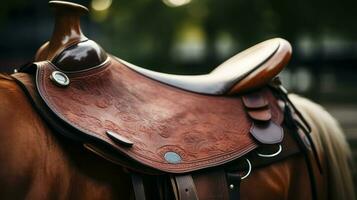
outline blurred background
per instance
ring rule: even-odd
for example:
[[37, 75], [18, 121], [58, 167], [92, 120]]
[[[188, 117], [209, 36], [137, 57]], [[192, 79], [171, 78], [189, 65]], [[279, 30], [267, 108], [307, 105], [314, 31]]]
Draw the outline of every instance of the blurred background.
[[[125, 60], [147, 68], [165, 72], [184, 74], [195, 74], [206, 73], [231, 56], [257, 43], [273, 37], [281, 37], [286, 39], [293, 45], [293, 55], [292, 60], [282, 75], [283, 81], [289, 90], [308, 97], [321, 104], [333, 115], [339, 120], [353, 149], [355, 161], [357, 157], [357, 31], [357, 0], [304, 0], [294, 1], [276, 0], [272, 1], [252, 0], [226, 0], [222, 1], [212, 0], [71, 0], [88, 7], [91, 11], [88, 16], [84, 16], [82, 22], [83, 32], [90, 38], [98, 42], [109, 52]], [[0, 72], [11, 72], [16, 67], [31, 60], [38, 47], [50, 38], [53, 26], [53, 14], [49, 8], [46, 0], [31, 1], [27, 0], [5, 0], [0, 8]]]

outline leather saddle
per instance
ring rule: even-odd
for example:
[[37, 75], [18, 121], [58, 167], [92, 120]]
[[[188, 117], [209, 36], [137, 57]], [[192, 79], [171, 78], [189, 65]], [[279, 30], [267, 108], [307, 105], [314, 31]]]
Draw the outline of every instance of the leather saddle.
[[[283, 107], [284, 102], [278, 96], [272, 81], [288, 62], [291, 54], [291, 46], [285, 39], [276, 38], [260, 43], [234, 56], [219, 66], [209, 74], [187, 76], [160, 73], [136, 66], [106, 53], [97, 43], [86, 38], [81, 32], [78, 13], [84, 13], [86, 8], [77, 4], [60, 1], [50, 1], [50, 5], [55, 6], [57, 15], [55, 30], [51, 40], [43, 45], [37, 52], [34, 63], [20, 68], [13, 76], [26, 91], [43, 117], [59, 133], [83, 143], [85, 147], [104, 158], [120, 165], [132, 172], [135, 197], [139, 199], [146, 198], [142, 186], [143, 182], [138, 174], [162, 175], [169, 174], [173, 188], [173, 194], [176, 199], [195, 199], [207, 197], [201, 188], [202, 184], [213, 184], [217, 174], [227, 180], [229, 187], [223, 186], [225, 197], [220, 199], [231, 199], [239, 197], [239, 188], [232, 188], [233, 182], [239, 185], [242, 175], [231, 168], [241, 162], [248, 163], [249, 168], [242, 168], [249, 171], [255, 166], [247, 158], [258, 149], [279, 147], [278, 155], [283, 150], [279, 158], [298, 152], [297, 148], [292, 146], [289, 137], [284, 137], [285, 130]], [[196, 174], [193, 180], [191, 174]], [[275, 156], [271, 154], [265, 158]]]

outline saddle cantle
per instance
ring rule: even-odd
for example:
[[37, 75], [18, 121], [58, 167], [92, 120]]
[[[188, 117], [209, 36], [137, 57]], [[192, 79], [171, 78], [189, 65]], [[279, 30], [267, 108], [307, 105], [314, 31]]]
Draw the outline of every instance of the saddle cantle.
[[128, 67], [148, 77], [153, 79], [175, 87], [190, 91], [204, 94], [219, 95], [241, 93], [245, 91], [264, 86], [281, 71], [290, 59], [291, 53], [291, 46], [286, 40], [279, 38], [275, 38], [260, 43], [232, 57], [214, 69], [211, 73], [203, 75], [176, 75], [160, 73], [136, 66], [123, 60], [118, 59]]
[[[138, 174], [147, 174], [164, 176], [169, 174], [172, 191], [176, 199], [195, 199], [208, 197], [207, 188], [216, 194], [224, 194], [221, 199], [233, 199], [239, 197], [239, 184], [242, 177], [240, 172], [247, 169], [239, 165], [240, 161], [248, 164], [248, 171], [255, 168], [299, 152], [295, 143], [286, 133], [283, 110], [286, 103], [271, 84], [272, 79], [280, 72], [287, 63], [291, 54], [291, 47], [287, 41], [277, 38], [263, 42], [238, 54], [222, 64], [210, 73], [205, 75], [188, 76], [165, 74], [141, 68], [106, 53], [99, 45], [82, 34], [79, 22], [79, 14], [87, 11], [85, 7], [76, 4], [60, 1], [50, 1], [56, 10], [56, 18], [55, 30], [51, 40], [43, 45], [37, 52], [34, 64], [22, 67], [13, 76], [26, 91], [45, 120], [59, 133], [83, 143], [85, 147], [108, 160], [118, 164], [131, 171], [135, 197], [140, 200], [144, 195], [143, 182]], [[216, 180], [225, 180], [227, 185], [213, 186]], [[262, 154], [262, 150], [274, 149], [272, 153]], [[256, 154], [263, 158], [258, 160]]]

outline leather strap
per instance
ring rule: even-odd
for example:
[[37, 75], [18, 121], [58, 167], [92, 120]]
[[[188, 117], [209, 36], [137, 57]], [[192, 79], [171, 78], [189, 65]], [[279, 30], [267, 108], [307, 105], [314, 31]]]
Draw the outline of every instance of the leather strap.
[[173, 188], [177, 200], [198, 200], [198, 198], [196, 188], [192, 177], [190, 174], [186, 174], [188, 175], [174, 176], [174, 181], [171, 183], [174, 183]]
[[[317, 170], [322, 175], [322, 170], [318, 155], [310, 134], [311, 133], [311, 129], [309, 125], [303, 116], [290, 100], [288, 96], [288, 92], [281, 84], [280, 79], [275, 79], [271, 85], [277, 92], [280, 97], [286, 104], [284, 112], [285, 119], [285, 123], [290, 130], [295, 134], [292, 135], [300, 148], [305, 160], [310, 180], [312, 199], [317, 200], [318, 198], [319, 191], [315, 176], [318, 175], [315, 173], [314, 166], [311, 160], [315, 160], [316, 164]], [[299, 119], [303, 122], [304, 126], [299, 123]], [[294, 115], [298, 117], [298, 121], [294, 116]], [[306, 137], [310, 141], [306, 142]]]
[[131, 176], [132, 182], [135, 198], [137, 200], [144, 200], [146, 199], [145, 195], [145, 191], [142, 177], [139, 175], [135, 173], [132, 173]]
[[272, 111], [271, 106], [266, 98], [263, 94], [261, 89], [256, 91], [252, 92], [242, 95], [242, 101], [245, 108], [246, 112], [252, 121], [253, 122], [251, 126], [250, 132], [255, 139], [261, 144], [278, 144], [282, 141], [284, 136], [283, 129], [279, 124], [275, 123], [271, 120], [272, 118]]
[[229, 188], [229, 200], [239, 200], [240, 198], [240, 191], [241, 175], [240, 177], [239, 173], [235, 173], [227, 172], [226, 174], [228, 186]]

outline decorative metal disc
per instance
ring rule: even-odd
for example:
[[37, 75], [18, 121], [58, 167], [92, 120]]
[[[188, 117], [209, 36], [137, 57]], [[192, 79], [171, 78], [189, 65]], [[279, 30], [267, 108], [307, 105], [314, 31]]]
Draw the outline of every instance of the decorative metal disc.
[[180, 155], [175, 152], [166, 152], [164, 156], [165, 160], [170, 163], [173, 164], [177, 164], [181, 162], [181, 160], [182, 160]]
[[53, 71], [50, 77], [50, 78], [57, 86], [64, 87], [69, 85], [70, 81], [67, 75], [62, 72], [58, 71]]

